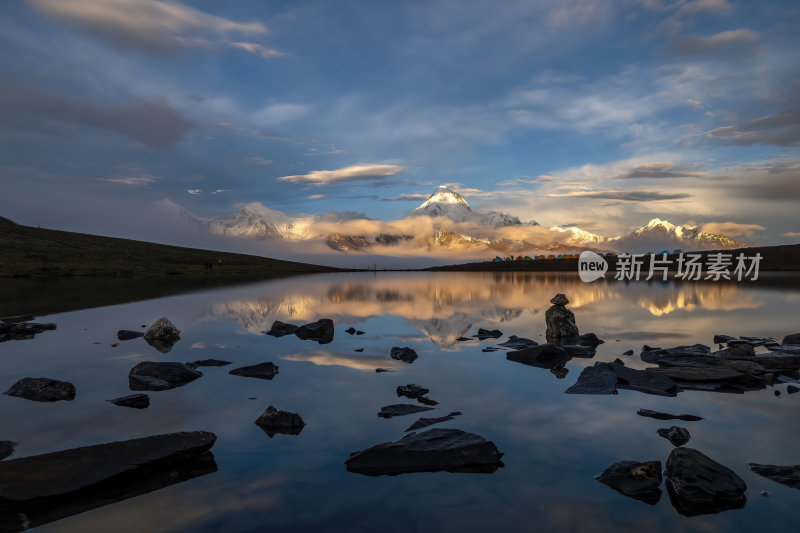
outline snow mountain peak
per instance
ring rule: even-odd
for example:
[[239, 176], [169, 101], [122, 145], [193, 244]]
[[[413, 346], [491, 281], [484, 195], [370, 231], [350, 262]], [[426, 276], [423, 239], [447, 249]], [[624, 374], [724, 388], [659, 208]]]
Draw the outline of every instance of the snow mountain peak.
[[471, 210], [469, 205], [462, 195], [443, 185], [438, 187], [429, 197], [426, 201], [419, 206], [416, 210], [424, 210], [432, 206], [436, 206], [438, 204], [449, 206], [459, 206]]

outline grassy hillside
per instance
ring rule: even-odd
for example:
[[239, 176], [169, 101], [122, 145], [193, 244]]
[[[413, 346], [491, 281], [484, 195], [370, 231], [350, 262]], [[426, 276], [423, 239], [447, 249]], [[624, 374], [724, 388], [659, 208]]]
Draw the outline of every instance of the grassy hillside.
[[256, 256], [164, 245], [147, 242], [30, 227], [16, 224], [0, 216], [0, 277], [53, 278], [84, 276], [142, 277], [171, 276], [218, 282], [243, 278], [263, 278], [295, 274], [336, 271], [336, 268], [265, 258]]

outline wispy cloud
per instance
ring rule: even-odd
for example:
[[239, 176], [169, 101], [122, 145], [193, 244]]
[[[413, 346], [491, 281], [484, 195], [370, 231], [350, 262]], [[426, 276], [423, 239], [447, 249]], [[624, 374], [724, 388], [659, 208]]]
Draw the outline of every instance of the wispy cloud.
[[683, 178], [687, 177], [698, 178], [706, 178], [710, 177], [709, 173], [695, 170], [691, 170], [692, 166], [688, 165], [679, 165], [668, 161], [666, 162], [660, 162], [646, 163], [633, 168], [610, 178], [615, 179], [655, 178], [661, 179], [666, 178]]
[[326, 198], [328, 196], [325, 194], [313, 194], [315, 195], [310, 195], [307, 197], [309, 200], [313, 200], [322, 199]]
[[249, 157], [245, 160], [248, 164], [256, 166], [264, 166], [273, 164], [275, 160], [270, 160], [263, 158], [259, 156], [255, 156], [253, 157]]
[[381, 201], [392, 202], [414, 201], [418, 201], [427, 199], [429, 195], [421, 194], [402, 194], [397, 196], [388, 198], [381, 198]]
[[616, 200], [628, 202], [647, 202], [665, 200], [671, 200], [691, 198], [691, 195], [686, 193], [664, 193], [656, 191], [634, 191], [612, 190], [603, 190], [599, 191], [573, 191], [565, 193], [552, 193], [546, 196], [553, 198], [580, 198], [601, 199]]
[[784, 236], [794, 238], [800, 237], [800, 232], [787, 232], [782, 234]]
[[766, 229], [764, 226], [753, 224], [745, 224], [727, 221], [729, 222], [709, 222], [702, 225], [700, 229], [702, 232], [725, 235], [732, 237], [740, 236], [751, 237], [755, 231], [762, 231]]
[[374, 164], [363, 163], [334, 170], [313, 171], [307, 174], [286, 176], [277, 179], [281, 181], [319, 186], [342, 182], [365, 181], [379, 181], [406, 171], [405, 167], [396, 165]]
[[670, 48], [675, 52], [686, 55], [693, 55], [711, 52], [726, 47], [734, 45], [754, 45], [758, 43], [758, 34], [750, 29], [737, 29], [735, 30], [730, 30], [707, 36], [687, 36], [679, 38], [670, 44]]
[[800, 142], [800, 107], [788, 109], [753, 120], [747, 121], [736, 125], [719, 127], [704, 133], [706, 137], [721, 144], [732, 145], [743, 145], [770, 144], [780, 146], [789, 146]]
[[116, 183], [134, 186], [143, 187], [157, 180], [155, 177], [149, 176], [137, 176], [135, 177], [126, 177], [104, 178], [97, 178], [101, 181]]

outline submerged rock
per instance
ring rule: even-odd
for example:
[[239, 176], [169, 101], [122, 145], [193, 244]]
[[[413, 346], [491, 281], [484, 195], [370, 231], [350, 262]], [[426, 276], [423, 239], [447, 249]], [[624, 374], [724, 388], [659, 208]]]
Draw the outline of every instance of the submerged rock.
[[255, 422], [271, 439], [277, 433], [292, 435], [298, 435], [302, 430], [306, 424], [298, 414], [286, 411], [276, 409], [274, 406], [270, 405], [259, 417]]
[[24, 314], [22, 315], [18, 315], [3, 317], [0, 318], [0, 323], [7, 324], [11, 324], [23, 322], [29, 322], [35, 320], [36, 316], [28, 314]]
[[133, 367], [129, 373], [129, 386], [131, 390], [165, 390], [180, 387], [202, 376], [202, 373], [183, 363], [177, 362], [152, 362], [148, 361], [140, 363]]
[[[26, 340], [33, 339], [36, 335], [45, 331], [56, 329], [56, 324], [50, 323], [33, 323], [20, 321], [14, 322], [0, 322], [0, 342], [4, 342], [14, 340]], [[8, 321], [21, 317], [7, 317]], [[26, 318], [24, 315], [20, 318]]]
[[135, 394], [113, 399], [107, 401], [116, 405], [121, 406], [139, 409], [143, 409], [149, 407], [150, 403], [150, 397], [146, 394]]
[[193, 367], [215, 367], [226, 366], [232, 363], [231, 362], [222, 360], [212, 359], [207, 359], [203, 360], [199, 360], [186, 364]]
[[353, 327], [351, 327], [347, 329], [346, 328], [345, 332], [351, 335], [353, 335], [355, 334], [357, 330]]
[[665, 349], [659, 348], [655, 348], [645, 345], [642, 350], [640, 356], [643, 361], [650, 363], [657, 363], [658, 358], [665, 356], [683, 356], [706, 355], [710, 354], [710, 347], [702, 344], [697, 344], [689, 346], [681, 346]]
[[489, 473], [493, 472], [502, 465], [501, 458], [503, 454], [497, 448], [494, 443], [478, 435], [455, 429], [446, 429], [434, 428], [421, 433], [410, 433], [397, 441], [380, 444], [352, 454], [345, 462], [348, 471], [374, 476], [385, 475], [396, 475], [404, 473], [445, 471], [454, 472]]
[[0, 442], [0, 461], [12, 455], [18, 443], [12, 441], [4, 440]]
[[566, 390], [565, 393], [570, 394], [616, 394], [617, 375], [608, 363], [598, 363], [593, 366], [584, 368], [578, 378], [577, 382]]
[[31, 378], [29, 377], [18, 380], [3, 394], [40, 402], [70, 401], [74, 400], [76, 393], [76, 389], [72, 383], [46, 378]]
[[648, 370], [640, 370], [629, 368], [617, 363], [613, 363], [609, 365], [618, 377], [617, 388], [639, 391], [644, 393], [665, 396], [676, 396], [678, 391], [678, 387], [676, 383], [668, 377], [662, 376], [654, 373]]
[[392, 369], [380, 368], [376, 368], [375, 371], [377, 373], [393, 372], [393, 370]]
[[131, 340], [135, 338], [143, 337], [144, 333], [139, 331], [125, 330], [119, 330], [117, 333], [118, 340], [123, 341]]
[[655, 504], [660, 500], [662, 493], [659, 487], [662, 481], [661, 466], [660, 461], [639, 462], [635, 461], [622, 461], [612, 465], [596, 477], [598, 481], [627, 496], [651, 505]]
[[238, 368], [229, 371], [229, 374], [239, 376], [256, 378], [268, 380], [272, 380], [279, 372], [279, 367], [271, 362], [266, 362], [255, 365], [251, 365]]
[[491, 338], [498, 338], [502, 336], [502, 332], [496, 329], [492, 330], [487, 330], [480, 327], [476, 336], [479, 340], [483, 340]]
[[394, 404], [392, 405], [382, 407], [378, 415], [379, 417], [386, 418], [391, 418], [397, 416], [401, 416], [426, 411], [433, 410], [433, 407], [427, 407], [411, 404]]
[[671, 415], [673, 414], [646, 409], [640, 409], [637, 411], [637, 415], [653, 418], [660, 420], [670, 420], [674, 419], [686, 421], [696, 421], [703, 420], [703, 418], [695, 415], [687, 414]]
[[561, 345], [571, 345], [595, 348], [606, 341], [598, 338], [595, 333], [587, 333], [582, 335], [576, 335], [564, 338], [560, 340]]
[[509, 348], [520, 349], [538, 346], [538, 342], [532, 340], [527, 338], [519, 337], [515, 335], [511, 335], [505, 342], [497, 344], [500, 346]]
[[266, 334], [277, 338], [287, 335], [294, 334], [299, 326], [292, 324], [282, 322], [277, 320], [273, 322], [270, 330], [266, 332]]
[[506, 356], [507, 360], [541, 368], [548, 368], [563, 367], [570, 357], [566, 350], [561, 347], [549, 343], [536, 346], [507, 352]]
[[735, 472], [721, 464], [714, 461], [695, 449], [680, 447], [673, 449], [666, 463], [666, 485], [670, 494], [671, 502], [678, 512], [686, 516], [694, 516], [714, 513], [743, 507], [746, 502], [745, 492], [747, 487], [745, 483]]
[[405, 430], [406, 432], [426, 427], [430, 425], [447, 421], [454, 419], [455, 416], [459, 416], [463, 413], [457, 412], [450, 412], [447, 416], [431, 418], [427, 417], [421, 417], [408, 428]]
[[753, 463], [749, 463], [749, 467], [753, 472], [777, 482], [793, 488], [800, 489], [800, 465], [784, 466], [770, 465]]
[[690, 432], [685, 428], [676, 426], [672, 426], [669, 428], [661, 428], [656, 431], [661, 436], [669, 440], [675, 447], [682, 446], [690, 440]]
[[570, 302], [564, 294], [558, 294], [549, 301], [553, 304], [545, 313], [546, 329], [545, 336], [549, 342], [558, 342], [559, 340], [580, 335], [576, 323], [574, 314], [564, 306]]
[[180, 338], [180, 331], [165, 317], [160, 317], [154, 324], [150, 326], [144, 334], [145, 340], [153, 347], [162, 353], [168, 353]]
[[429, 389], [415, 384], [409, 384], [407, 385], [402, 385], [397, 387], [396, 392], [398, 397], [403, 396], [413, 399], [423, 396], [429, 392]]
[[390, 352], [390, 356], [392, 359], [399, 360], [405, 363], [410, 364], [419, 357], [416, 351], [408, 347], [393, 347]]
[[334, 324], [332, 320], [327, 318], [322, 318], [317, 321], [300, 326], [294, 332], [297, 337], [303, 340], [314, 340], [321, 344], [327, 344], [333, 341], [334, 335]]

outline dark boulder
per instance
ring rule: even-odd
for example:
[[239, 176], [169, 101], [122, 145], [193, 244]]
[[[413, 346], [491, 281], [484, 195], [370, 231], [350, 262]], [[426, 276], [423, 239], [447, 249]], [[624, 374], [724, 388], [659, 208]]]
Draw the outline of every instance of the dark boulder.
[[15, 383], [3, 394], [40, 402], [70, 401], [74, 400], [76, 393], [76, 389], [72, 383], [46, 378], [22, 378]]
[[118, 340], [123, 341], [131, 340], [136, 338], [143, 337], [144, 333], [139, 331], [125, 330], [119, 330], [117, 333]]
[[334, 335], [334, 324], [332, 320], [327, 318], [322, 318], [315, 322], [302, 325], [295, 330], [295, 335], [302, 340], [314, 340], [321, 344], [327, 344], [333, 341]]
[[347, 329], [346, 328], [345, 332], [351, 335], [353, 335], [355, 334], [357, 330], [353, 327], [351, 327]]
[[569, 354], [563, 348], [550, 343], [547, 343], [532, 347], [507, 352], [506, 356], [507, 360], [541, 368], [549, 368], [562, 367], [570, 358]]
[[781, 342], [782, 345], [800, 345], [800, 333], [795, 333], [797, 334], [792, 334], [785, 336]]
[[596, 477], [598, 481], [627, 496], [651, 505], [655, 504], [660, 500], [662, 493], [659, 487], [662, 481], [661, 462], [657, 461], [638, 462], [634, 461], [622, 461], [612, 465]]
[[408, 398], [415, 399], [425, 395], [429, 392], [429, 389], [415, 384], [410, 384], [406, 385], [402, 385], [397, 387], [396, 392], [398, 397], [403, 396]]
[[255, 365], [245, 366], [231, 370], [228, 374], [239, 376], [256, 378], [268, 380], [272, 380], [278, 373], [279, 367], [271, 362], [265, 362]]
[[647, 409], [639, 409], [637, 412], [638, 415], [646, 417], [654, 418], [660, 420], [670, 420], [674, 419], [686, 421], [696, 421], [703, 420], [703, 418], [695, 415], [686, 414], [674, 415], [662, 412], [655, 411]]
[[737, 340], [736, 337], [731, 336], [727, 335], [717, 334], [713, 336], [713, 343], [718, 344], [725, 344], [731, 341], [733, 341]]
[[502, 336], [502, 332], [496, 329], [492, 330], [487, 330], [480, 327], [476, 336], [479, 340], [483, 340], [491, 338], [498, 338]]
[[603, 363], [597, 362], [594, 366], [584, 368], [578, 378], [577, 382], [566, 390], [565, 393], [570, 394], [616, 394], [617, 375], [609, 363]]
[[427, 417], [421, 417], [408, 428], [405, 430], [406, 432], [414, 430], [419, 429], [435, 424], [451, 420], [463, 413], [457, 412], [450, 412], [447, 416], [431, 418]]
[[304, 427], [305, 423], [300, 416], [296, 413], [280, 410], [270, 405], [259, 417], [255, 422], [271, 439], [277, 433], [292, 435], [298, 435]]
[[116, 405], [121, 406], [139, 409], [143, 409], [149, 407], [150, 403], [150, 397], [146, 394], [135, 394], [113, 399], [107, 401]]
[[632, 350], [628, 350], [624, 352], [621, 354], [627, 356], [632, 356], [634, 353], [634, 351]]
[[354, 352], [356, 352], [360, 353], [364, 351], [364, 350], [363, 346], [362, 348], [358, 348], [354, 349]]
[[690, 432], [685, 428], [676, 426], [672, 426], [669, 428], [661, 428], [657, 430], [657, 434], [667, 439], [676, 447], [686, 444], [690, 439]]
[[392, 369], [380, 368], [376, 368], [375, 371], [377, 373], [393, 372], [393, 370]]
[[144, 334], [144, 340], [153, 347], [162, 353], [168, 353], [180, 338], [180, 332], [166, 317], [162, 317], [150, 326]]
[[129, 386], [131, 390], [165, 390], [179, 387], [187, 384], [202, 376], [203, 374], [183, 363], [177, 362], [142, 362], [133, 367], [129, 373]]
[[564, 306], [569, 302], [567, 298], [564, 294], [558, 294], [550, 301], [553, 305], [545, 312], [546, 330], [545, 336], [548, 342], [558, 342], [559, 340], [580, 335], [577, 327], [574, 314]]
[[293, 324], [281, 322], [277, 320], [273, 322], [270, 330], [266, 332], [266, 334], [277, 338], [287, 335], [294, 334], [298, 328], [298, 326]]
[[411, 433], [397, 441], [380, 444], [352, 454], [345, 462], [348, 471], [374, 476], [385, 475], [395, 475], [404, 473], [445, 471], [452, 472], [492, 473], [502, 465], [501, 458], [503, 454], [497, 448], [494, 443], [478, 435], [455, 429], [434, 428], [421, 433]]
[[749, 467], [753, 472], [777, 482], [793, 488], [800, 489], [800, 465], [784, 466], [770, 465], [753, 463], [749, 463]]
[[393, 347], [390, 352], [390, 356], [392, 359], [399, 360], [405, 363], [410, 364], [419, 357], [416, 351], [408, 347]]
[[422, 404], [430, 406], [435, 406], [439, 404], [439, 402], [423, 396], [421, 396], [416, 398], [417, 401]]
[[754, 348], [752, 344], [746, 343], [740, 344], [728, 344], [727, 353], [731, 355], [731, 356], [742, 357], [754, 356], [755, 354]]
[[595, 348], [606, 341], [598, 338], [595, 333], [587, 333], [582, 335], [576, 335], [564, 338], [560, 340], [561, 345], [574, 345]]
[[0, 442], [0, 461], [12, 455], [18, 443], [11, 441], [4, 440]]
[[680, 447], [673, 449], [666, 463], [666, 485], [670, 495], [671, 502], [678, 512], [686, 516], [694, 516], [719, 512], [743, 507], [746, 502], [745, 492], [747, 487], [744, 481], [734, 472], [723, 465], [714, 461], [695, 449]]
[[391, 418], [397, 416], [401, 416], [426, 411], [433, 410], [433, 408], [410, 404], [395, 404], [382, 407], [378, 415], [379, 417], [386, 418]]

